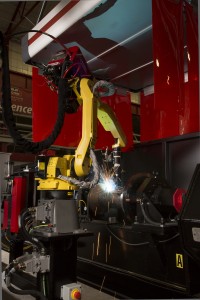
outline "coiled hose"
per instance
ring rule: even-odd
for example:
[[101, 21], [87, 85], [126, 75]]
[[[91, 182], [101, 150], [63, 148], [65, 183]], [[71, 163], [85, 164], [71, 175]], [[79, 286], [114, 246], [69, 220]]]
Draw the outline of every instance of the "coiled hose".
[[46, 250], [42, 242], [40, 241], [36, 238], [32, 237], [26, 229], [26, 220], [25, 222], [26, 217], [30, 217], [31, 216], [29, 210], [26, 210], [22, 212], [20, 216], [20, 220], [22, 233], [25, 239], [29, 241], [36, 246], [39, 250], [41, 252], [44, 254], [46, 253]]
[[18, 295], [30, 295], [38, 299], [39, 298], [41, 300], [48, 300], [43, 294], [42, 292], [35, 290], [20, 290], [15, 288], [11, 283], [11, 278], [13, 274], [17, 271], [17, 268], [13, 266], [13, 263], [12, 263], [6, 268], [5, 273], [5, 277], [4, 279], [7, 289], [11, 292]]
[[95, 153], [93, 149], [90, 149], [90, 156], [92, 160], [93, 172], [93, 179], [90, 181], [82, 181], [72, 177], [60, 175], [56, 178], [62, 179], [61, 180], [69, 182], [75, 185], [76, 185], [82, 189], [87, 189], [91, 188], [98, 183], [100, 175], [100, 171], [99, 167]]
[[25, 139], [22, 136], [17, 129], [15, 121], [13, 114], [11, 103], [11, 89], [9, 69], [8, 51], [3, 34], [0, 31], [0, 42], [1, 52], [0, 50], [2, 61], [2, 98], [1, 102], [3, 119], [15, 144], [22, 147], [24, 151], [35, 153], [37, 153], [43, 150], [49, 148], [53, 144], [60, 132], [64, 122], [65, 112], [65, 103], [67, 94], [69, 87], [68, 87], [66, 79], [62, 78], [59, 79], [58, 90], [58, 110], [57, 119], [55, 123], [54, 128], [50, 135], [44, 140], [40, 142], [35, 143]]
[[[11, 284], [12, 274], [14, 274], [20, 268], [13, 262], [9, 264], [5, 271], [5, 278], [4, 280], [9, 291], [15, 294], [20, 295], [30, 295], [34, 297], [38, 298], [41, 300], [47, 300], [47, 299], [43, 294], [42, 292], [35, 290], [21, 290], [17, 289]], [[42, 242], [41, 242], [37, 239], [32, 237], [28, 232], [26, 229], [26, 220], [27, 216], [29, 219], [31, 216], [29, 210], [25, 210], [20, 216], [21, 227], [22, 233], [23, 234], [25, 239], [29, 241], [37, 247], [42, 254], [46, 254], [46, 250]]]

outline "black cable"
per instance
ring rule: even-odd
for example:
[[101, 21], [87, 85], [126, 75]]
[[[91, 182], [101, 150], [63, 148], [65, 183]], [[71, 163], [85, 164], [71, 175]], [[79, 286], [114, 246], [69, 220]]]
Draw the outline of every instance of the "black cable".
[[31, 32], [35, 33], [39, 33], [47, 36], [54, 40], [56, 43], [60, 44], [65, 51], [66, 51], [69, 56], [70, 56], [70, 53], [68, 49], [61, 41], [50, 34], [40, 30], [26, 30], [28, 31], [23, 31], [11, 34], [6, 37], [11, 38], [18, 35], [26, 34]]
[[158, 243], [167, 243], [175, 239], [181, 235], [178, 233], [175, 234], [175, 235], [167, 239], [163, 240], [159, 240]]
[[47, 300], [47, 298], [40, 292], [36, 290], [20, 290], [15, 288], [11, 285], [7, 287], [9, 291], [15, 294], [20, 295], [30, 295], [36, 298], [39, 298], [41, 300]]
[[58, 90], [58, 108], [57, 119], [52, 132], [47, 138], [40, 142], [36, 142], [36, 143], [29, 141], [22, 137], [22, 136], [17, 129], [12, 109], [11, 98], [11, 90], [9, 70], [9, 66], [8, 53], [4, 38], [2, 32], [0, 32], [1, 58], [2, 56], [2, 100], [1, 102], [3, 119], [8, 129], [10, 134], [14, 141], [17, 145], [22, 147], [24, 151], [35, 153], [37, 153], [43, 150], [48, 148], [52, 145], [59, 134], [63, 125], [64, 121], [65, 113], [65, 104], [68, 88], [66, 80], [62, 78], [59, 79]]
[[35, 238], [31, 236], [27, 230], [26, 229], [26, 223], [25, 221], [26, 217], [30, 215], [29, 211], [25, 210], [20, 216], [20, 220], [22, 233], [24, 236], [24, 238], [31, 242], [32, 244], [36, 245], [37, 248], [41, 251], [46, 252], [46, 250], [42, 242]]
[[160, 222], [156, 222], [151, 219], [146, 213], [144, 209], [144, 205], [140, 200], [140, 205], [142, 213], [143, 216], [145, 221], [150, 224], [155, 226], [160, 227], [161, 225], [161, 223]]
[[17, 268], [14, 266], [14, 262], [12, 262], [6, 267], [5, 272], [5, 277], [4, 279], [6, 286], [10, 292], [15, 293], [13, 294], [24, 295], [30, 295], [37, 298], [37, 299], [39, 298], [41, 300], [47, 300], [47, 299], [40, 291], [34, 290], [21, 290], [17, 289], [11, 284], [11, 280], [12, 274], [17, 272]]
[[149, 244], [149, 242], [132, 243], [127, 242], [123, 240], [113, 233], [114, 232], [110, 229], [108, 223], [107, 225], [107, 229], [110, 233], [112, 235], [119, 241], [124, 244], [131, 246], [137, 247], [140, 246], [144, 246]]
[[161, 222], [157, 222], [152, 220], [147, 214], [144, 208], [144, 204], [140, 201], [140, 203], [139, 201], [142, 213], [143, 216], [145, 221], [150, 224], [154, 226], [160, 227], [161, 225], [165, 226], [163, 225], [170, 226], [175, 226], [179, 225], [175, 222], [167, 222], [162, 224]]

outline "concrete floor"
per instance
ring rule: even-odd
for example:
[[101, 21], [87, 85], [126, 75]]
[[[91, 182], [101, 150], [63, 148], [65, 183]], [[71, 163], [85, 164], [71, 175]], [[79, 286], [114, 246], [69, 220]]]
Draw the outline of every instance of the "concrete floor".
[[[91, 287], [87, 285], [81, 283], [81, 293], [82, 295], [81, 300], [113, 300], [113, 299], [117, 300], [117, 298], [115, 298], [115, 295], [111, 296], [98, 290]], [[31, 296], [27, 295], [26, 296], [16, 295], [8, 291], [3, 280], [3, 275], [2, 278], [2, 300], [35, 300], [35, 298]], [[4, 251], [1, 252], [1, 257], [3, 263], [8, 264], [8, 253]]]

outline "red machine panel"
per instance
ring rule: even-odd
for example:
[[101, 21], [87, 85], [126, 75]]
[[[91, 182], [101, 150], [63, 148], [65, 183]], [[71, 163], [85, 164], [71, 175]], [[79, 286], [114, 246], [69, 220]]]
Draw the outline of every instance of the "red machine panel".
[[[157, 138], [161, 138], [179, 135], [181, 130], [179, 127], [181, 126], [182, 113], [182, 109], [184, 101], [184, 91], [183, 87], [184, 83], [184, 54], [183, 31], [183, 26], [182, 1], [177, 2], [156, 0], [152, 2], [153, 14], [153, 40], [154, 62], [154, 75], [155, 107], [156, 119], [158, 122], [157, 126], [159, 129], [157, 133], [158, 134]], [[173, 17], [173, 23], [171, 20]]]
[[[154, 61], [154, 94], [146, 96], [142, 96], [141, 107], [141, 141], [146, 141], [176, 136], [199, 131], [199, 121], [198, 70], [198, 43], [197, 22], [192, 8], [188, 3], [186, 6], [186, 31], [187, 29], [186, 46], [184, 42], [183, 1], [155, 0], [156, 1], [152, 1], [153, 17], [153, 39]], [[183, 82], [186, 81], [187, 74], [188, 72], [188, 82]]]
[[[33, 68], [33, 141], [40, 141], [47, 137], [51, 132], [55, 124], [57, 113], [57, 94], [48, 87], [43, 76], [39, 75], [37, 69]], [[102, 101], [106, 101], [111, 107], [115, 113], [127, 137], [127, 147], [123, 150], [128, 150], [132, 148], [133, 142], [132, 117], [131, 110], [131, 103], [130, 94], [128, 93], [125, 95], [120, 95], [116, 94], [110, 97], [103, 98]], [[60, 134], [59, 135], [54, 144], [56, 145], [70, 148], [77, 147], [81, 139], [82, 117], [82, 110], [80, 106], [78, 110], [75, 114], [66, 114], [64, 124]], [[114, 144], [114, 140], [110, 132], [106, 132], [99, 122], [98, 129], [98, 135], [96, 149], [101, 149], [108, 146], [110, 148]]]
[[159, 128], [155, 127], [158, 122], [158, 121], [154, 119], [156, 118], [154, 108], [154, 94], [151, 94], [145, 97], [143, 93], [141, 93], [141, 107], [140, 114], [141, 126], [140, 130], [141, 136], [141, 141], [144, 141], [153, 140], [157, 139], [158, 133], [159, 132], [157, 132]]
[[19, 216], [21, 212], [24, 207], [26, 198], [26, 186], [27, 182], [26, 177], [15, 177], [13, 181], [12, 195], [11, 212], [11, 218], [10, 231], [13, 233], [17, 233], [19, 228], [18, 221]]
[[185, 1], [186, 21], [186, 34], [187, 46], [186, 51], [188, 70], [188, 81], [185, 85], [185, 121], [184, 123], [185, 133], [199, 131], [199, 90], [199, 58], [198, 35], [198, 22], [197, 13], [195, 13], [191, 5], [186, 2]]

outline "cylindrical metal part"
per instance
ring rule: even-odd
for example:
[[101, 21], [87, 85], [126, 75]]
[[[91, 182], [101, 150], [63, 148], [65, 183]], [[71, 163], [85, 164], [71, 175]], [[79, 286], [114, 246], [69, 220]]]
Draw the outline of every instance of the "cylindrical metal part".
[[117, 148], [113, 148], [113, 162], [114, 172], [115, 180], [118, 186], [120, 186], [121, 170], [121, 151], [120, 147], [115, 147]]
[[121, 151], [119, 147], [117, 147], [113, 149], [113, 163], [114, 167], [120, 167], [121, 165]]
[[129, 201], [123, 192], [119, 191], [115, 191], [110, 193], [106, 192], [102, 189], [100, 183], [90, 190], [87, 200], [89, 213], [90, 218], [96, 220], [102, 220], [110, 222], [119, 222], [121, 223], [125, 221], [132, 221], [135, 214], [135, 205]]

